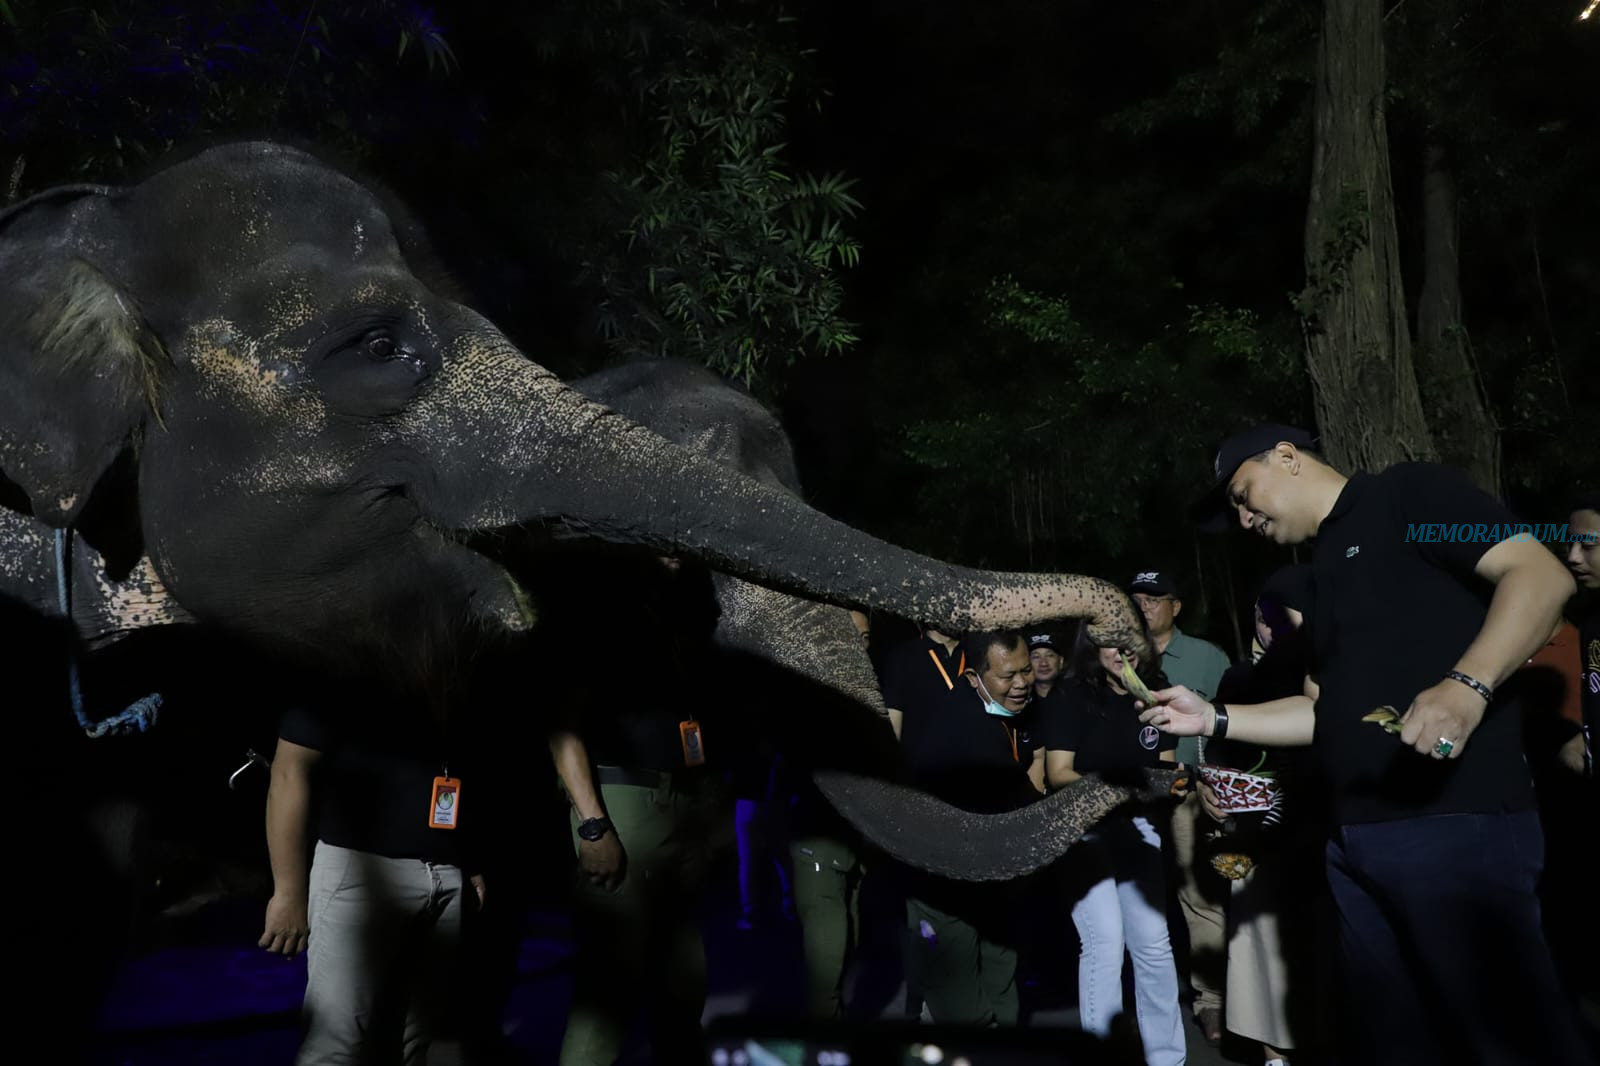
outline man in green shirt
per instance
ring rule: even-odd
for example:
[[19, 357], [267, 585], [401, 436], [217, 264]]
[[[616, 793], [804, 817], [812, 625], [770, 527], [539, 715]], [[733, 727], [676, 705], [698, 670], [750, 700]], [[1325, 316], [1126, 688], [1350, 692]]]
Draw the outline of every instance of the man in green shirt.
[[[1171, 684], [1185, 686], [1210, 698], [1224, 674], [1231, 664], [1226, 654], [1214, 643], [1184, 634], [1175, 624], [1183, 605], [1176, 581], [1169, 572], [1149, 570], [1137, 573], [1127, 589], [1145, 617], [1156, 649], [1161, 655], [1161, 669]], [[1197, 738], [1180, 738], [1177, 756], [1179, 763], [1193, 764], [1199, 761]]]
[[[1193, 995], [1193, 1012], [1208, 1042], [1219, 1044], [1222, 1031], [1222, 992], [1225, 982], [1226, 935], [1225, 904], [1229, 894], [1226, 884], [1205, 862], [1197, 859], [1197, 835], [1210, 828], [1195, 791], [1173, 812], [1171, 833], [1179, 876], [1177, 895], [1189, 933], [1189, 980]], [[1145, 617], [1156, 649], [1161, 654], [1160, 667], [1170, 683], [1213, 695], [1230, 662], [1224, 652], [1213, 643], [1183, 633], [1175, 624], [1183, 606], [1175, 578], [1166, 571], [1146, 570], [1135, 574], [1127, 589]], [[1178, 762], [1194, 765], [1201, 761], [1196, 738], [1181, 738], [1177, 750]]]

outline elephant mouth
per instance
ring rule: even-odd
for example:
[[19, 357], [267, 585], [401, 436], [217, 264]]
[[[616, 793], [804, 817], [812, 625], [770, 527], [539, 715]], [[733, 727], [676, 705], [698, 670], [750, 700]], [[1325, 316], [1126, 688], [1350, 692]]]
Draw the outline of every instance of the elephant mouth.
[[439, 550], [449, 569], [460, 575], [471, 590], [468, 602], [470, 620], [493, 631], [519, 633], [531, 630], [538, 620], [532, 597], [507, 564], [504, 548], [506, 540], [502, 535], [474, 532], [440, 536]]

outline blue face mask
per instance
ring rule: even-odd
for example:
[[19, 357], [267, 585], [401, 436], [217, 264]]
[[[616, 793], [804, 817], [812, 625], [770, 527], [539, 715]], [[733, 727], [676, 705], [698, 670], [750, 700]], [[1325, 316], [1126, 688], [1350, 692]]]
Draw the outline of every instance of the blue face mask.
[[1005, 705], [995, 700], [991, 697], [979, 676], [974, 674], [979, 691], [985, 700], [985, 712], [991, 715], [1008, 718], [1017, 716], [1022, 712], [1009, 710]]

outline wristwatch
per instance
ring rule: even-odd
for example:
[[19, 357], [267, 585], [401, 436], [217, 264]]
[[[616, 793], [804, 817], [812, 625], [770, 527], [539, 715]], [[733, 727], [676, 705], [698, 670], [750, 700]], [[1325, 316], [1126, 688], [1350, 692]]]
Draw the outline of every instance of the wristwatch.
[[585, 841], [596, 842], [613, 829], [611, 821], [606, 817], [585, 819], [578, 824], [577, 831], [580, 838]]

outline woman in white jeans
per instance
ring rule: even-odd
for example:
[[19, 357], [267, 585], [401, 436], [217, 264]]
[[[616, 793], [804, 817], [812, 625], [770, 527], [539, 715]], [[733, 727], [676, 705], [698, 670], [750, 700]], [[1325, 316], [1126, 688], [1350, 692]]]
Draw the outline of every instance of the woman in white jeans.
[[[1080, 938], [1079, 985], [1080, 1025], [1092, 1034], [1109, 1036], [1114, 1017], [1124, 1010], [1121, 976], [1125, 949], [1131, 956], [1135, 981], [1135, 1012], [1148, 1066], [1181, 1066], [1187, 1059], [1176, 970], [1165, 914], [1161, 839], [1150, 819], [1138, 813], [1120, 813], [1103, 821], [1063, 858], [1073, 884], [1089, 886], [1073, 904], [1072, 917]], [[1122, 659], [1116, 649], [1100, 649], [1080, 635], [1074, 654], [1074, 681], [1055, 689], [1061, 695], [1041, 701], [1039, 726], [1045, 744], [1047, 777], [1051, 788], [1062, 788], [1087, 772], [1111, 774], [1175, 762], [1175, 743], [1165, 734], [1140, 724], [1133, 699], [1120, 682]], [[1165, 687], [1158, 671], [1130, 663], [1151, 688]]]

